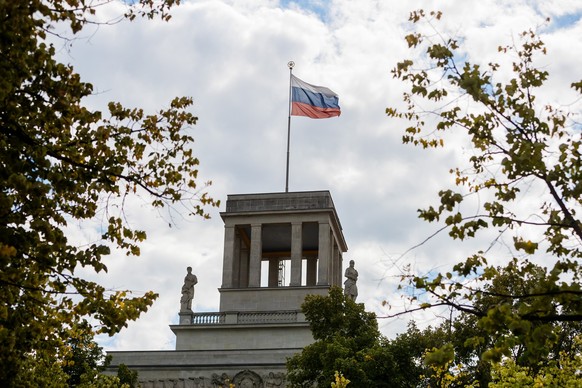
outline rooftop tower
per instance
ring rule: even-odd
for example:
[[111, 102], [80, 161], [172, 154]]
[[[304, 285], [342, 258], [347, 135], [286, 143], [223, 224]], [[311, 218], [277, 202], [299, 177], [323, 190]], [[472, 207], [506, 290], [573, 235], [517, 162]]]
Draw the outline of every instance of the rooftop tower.
[[226, 379], [241, 387], [245, 381], [261, 387], [270, 378], [270, 386], [280, 386], [272, 382], [284, 374], [286, 358], [298, 352], [313, 341], [309, 325], [301, 311], [301, 305], [307, 294], [327, 295], [330, 286], [342, 284], [342, 258], [347, 249], [338, 216], [329, 191], [295, 192], [229, 195], [226, 202], [226, 210], [220, 214], [224, 224], [224, 244], [222, 282], [220, 289], [220, 304], [218, 312], [180, 312], [179, 324], [170, 326], [176, 337], [176, 351], [138, 352], [111, 352], [113, 359], [112, 367], [121, 363], [138, 370], [143, 388], [171, 380], [180, 385], [204, 386], [206, 380]]

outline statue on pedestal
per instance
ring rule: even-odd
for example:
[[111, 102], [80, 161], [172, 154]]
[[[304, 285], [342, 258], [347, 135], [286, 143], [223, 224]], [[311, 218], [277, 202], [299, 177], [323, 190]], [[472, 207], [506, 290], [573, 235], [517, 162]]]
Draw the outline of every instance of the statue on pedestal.
[[187, 267], [187, 274], [185, 277], [181, 292], [182, 294], [180, 301], [181, 305], [180, 312], [192, 312], [192, 301], [194, 297], [194, 285], [196, 285], [198, 281], [196, 275], [192, 274], [192, 267]]
[[357, 284], [358, 275], [358, 271], [354, 267], [355, 263], [354, 260], [350, 260], [348, 269], [346, 268], [344, 277], [348, 278], [344, 281], [345, 290], [344, 288], [344, 295], [355, 301], [357, 297], [358, 293]]

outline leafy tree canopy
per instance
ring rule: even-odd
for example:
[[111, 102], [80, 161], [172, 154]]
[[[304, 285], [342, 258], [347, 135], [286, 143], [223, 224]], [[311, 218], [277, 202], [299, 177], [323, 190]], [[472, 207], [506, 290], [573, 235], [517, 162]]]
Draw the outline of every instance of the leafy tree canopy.
[[[495, 364], [493, 368], [493, 379], [488, 388], [502, 388], [551, 387], [563, 387], [574, 388], [579, 386], [582, 379], [582, 356], [580, 352], [572, 354], [563, 351], [559, 353], [559, 357], [538, 369], [532, 373], [531, 369], [527, 367], [517, 365], [511, 358], [501, 363]], [[579, 336], [574, 338], [578, 347], [582, 346], [582, 337]]]
[[[392, 74], [407, 85], [403, 108], [387, 108], [387, 115], [408, 121], [402, 141], [425, 148], [446, 147], [446, 135], [454, 131], [456, 136], [465, 135], [472, 148], [467, 154], [467, 164], [451, 169], [454, 188], [439, 191], [439, 204], [419, 210], [419, 217], [429, 222], [440, 222], [451, 238], [464, 241], [490, 230], [500, 233], [495, 240], [508, 242], [509, 256], [499, 257], [484, 249], [473, 253], [446, 272], [428, 276], [411, 274], [402, 281], [426, 292], [426, 298], [417, 308], [422, 309], [437, 306], [448, 306], [476, 317], [482, 341], [492, 337], [495, 341], [483, 355], [485, 359], [498, 361], [523, 348], [522, 358], [535, 364], [557, 343], [562, 323], [582, 321], [582, 291], [580, 287], [582, 248], [582, 188], [581, 127], [573, 119], [580, 114], [580, 103], [571, 104], [567, 109], [544, 100], [544, 85], [550, 75], [546, 68], [536, 66], [536, 60], [547, 54], [544, 43], [534, 31], [526, 31], [520, 35], [519, 43], [499, 47], [499, 55], [510, 55], [508, 68], [505, 63], [471, 63], [462, 49], [462, 41], [441, 36], [436, 29], [430, 36], [415, 32], [405, 37], [409, 47], [417, 53], [417, 60], [404, 60], [397, 64]], [[411, 14], [410, 21], [435, 26], [442, 13], [418, 11]], [[582, 81], [573, 80], [571, 87], [578, 93], [582, 92]]]
[[[480, 387], [487, 387], [493, 380], [494, 372], [503, 366], [491, 361], [490, 353], [495, 354], [500, 348], [509, 349], [509, 355], [503, 358], [505, 363], [513, 363], [532, 378], [543, 370], [559, 363], [567, 356], [572, 358], [579, 357], [582, 352], [578, 339], [582, 334], [582, 322], [544, 322], [532, 323], [536, 326], [531, 335], [525, 335], [521, 338], [519, 329], [503, 321], [499, 322], [495, 319], [496, 314], [484, 319], [470, 313], [462, 312], [451, 320], [445, 320], [436, 328], [428, 328], [422, 331], [414, 329], [414, 324], [405, 334], [398, 336], [397, 340], [408, 337], [421, 347], [421, 352], [426, 349], [423, 361], [431, 368], [425, 376], [434, 386], [454, 376], [455, 383], [464, 386], [478, 382]], [[477, 298], [475, 304], [480, 309], [487, 310], [504, 302], [503, 298], [491, 294], [507, 294], [532, 287], [541, 279], [530, 274], [543, 274], [543, 268], [534, 265], [522, 278], [522, 273], [500, 268], [500, 273], [488, 287], [491, 293]]]
[[409, 341], [410, 337], [391, 342], [381, 336], [374, 313], [366, 312], [363, 304], [358, 304], [345, 296], [340, 287], [332, 287], [328, 296], [310, 295], [305, 298], [302, 309], [310, 325], [315, 342], [304, 348], [302, 352], [289, 359], [287, 363], [287, 381], [294, 387], [311, 387], [315, 382], [320, 386], [329, 386], [332, 382], [341, 387], [345, 382], [342, 378], [349, 380], [349, 387], [414, 387], [419, 380], [421, 373], [420, 357], [424, 351], [424, 347], [419, 347], [417, 337]]
[[[123, 213], [123, 202], [135, 194], [149, 199], [153, 207], [161, 208], [178, 203], [185, 206], [191, 215], [208, 217], [204, 207], [219, 205], [204, 191], [207, 185], [197, 181], [198, 161], [191, 149], [193, 138], [184, 130], [196, 123], [196, 118], [187, 110], [193, 101], [188, 97], [175, 98], [166, 109], [149, 114], [138, 108], [127, 108], [116, 102], [109, 103], [107, 112], [93, 111], [83, 105], [83, 98], [91, 95], [94, 86], [82, 81], [72, 66], [56, 61], [54, 46], [46, 41], [49, 34], [68, 28], [71, 34], [77, 34], [87, 25], [96, 22], [91, 19], [98, 7], [113, 0], [30, 0], [26, 1], [0, 1], [0, 155], [0, 350], [0, 385], [6, 387], [33, 382], [31, 360], [53, 360], [63, 356], [66, 350], [65, 338], [75, 323], [87, 319], [95, 321], [99, 333], [114, 334], [148, 308], [157, 296], [153, 291], [134, 298], [126, 291], [110, 292], [100, 285], [77, 276], [76, 271], [81, 267], [91, 268], [97, 272], [108, 270], [101, 259], [110, 253], [110, 247], [117, 247], [132, 255], [139, 255], [139, 243], [146, 238], [146, 232], [130, 227]], [[92, 219], [98, 215], [103, 219], [103, 241], [79, 248], [68, 239], [64, 229], [69, 223]], [[170, 19], [169, 11], [179, 0], [138, 0], [127, 3], [126, 19], [140, 17]], [[46, 385], [37, 381], [40, 376], [34, 376], [39, 386], [54, 384], [56, 380], [49, 377]]]
[[66, 343], [67, 348], [62, 361], [62, 369], [68, 376], [67, 382], [70, 387], [78, 386], [85, 374], [97, 375], [100, 372], [104, 371], [109, 362], [110, 357], [105, 356], [101, 347], [94, 342], [91, 328], [88, 322], [84, 321], [78, 324], [75, 324], [69, 332], [70, 336]]

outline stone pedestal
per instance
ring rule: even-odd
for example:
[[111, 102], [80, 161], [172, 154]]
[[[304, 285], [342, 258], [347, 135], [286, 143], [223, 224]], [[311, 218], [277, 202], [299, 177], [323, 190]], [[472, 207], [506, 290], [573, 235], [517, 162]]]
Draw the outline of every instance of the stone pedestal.
[[194, 315], [192, 311], [181, 311], [179, 314], [179, 324], [182, 325], [189, 325], [192, 323], [192, 319], [193, 315]]

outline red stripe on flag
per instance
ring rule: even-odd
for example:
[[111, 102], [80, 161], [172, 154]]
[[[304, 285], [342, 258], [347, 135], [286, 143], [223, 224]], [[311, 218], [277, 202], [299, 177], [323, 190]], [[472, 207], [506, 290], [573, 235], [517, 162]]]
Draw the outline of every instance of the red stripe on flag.
[[296, 116], [304, 116], [317, 119], [323, 118], [327, 118], [339, 116], [341, 113], [340, 109], [334, 108], [321, 108], [306, 104], [305, 103], [293, 102], [292, 105], [291, 115]]

